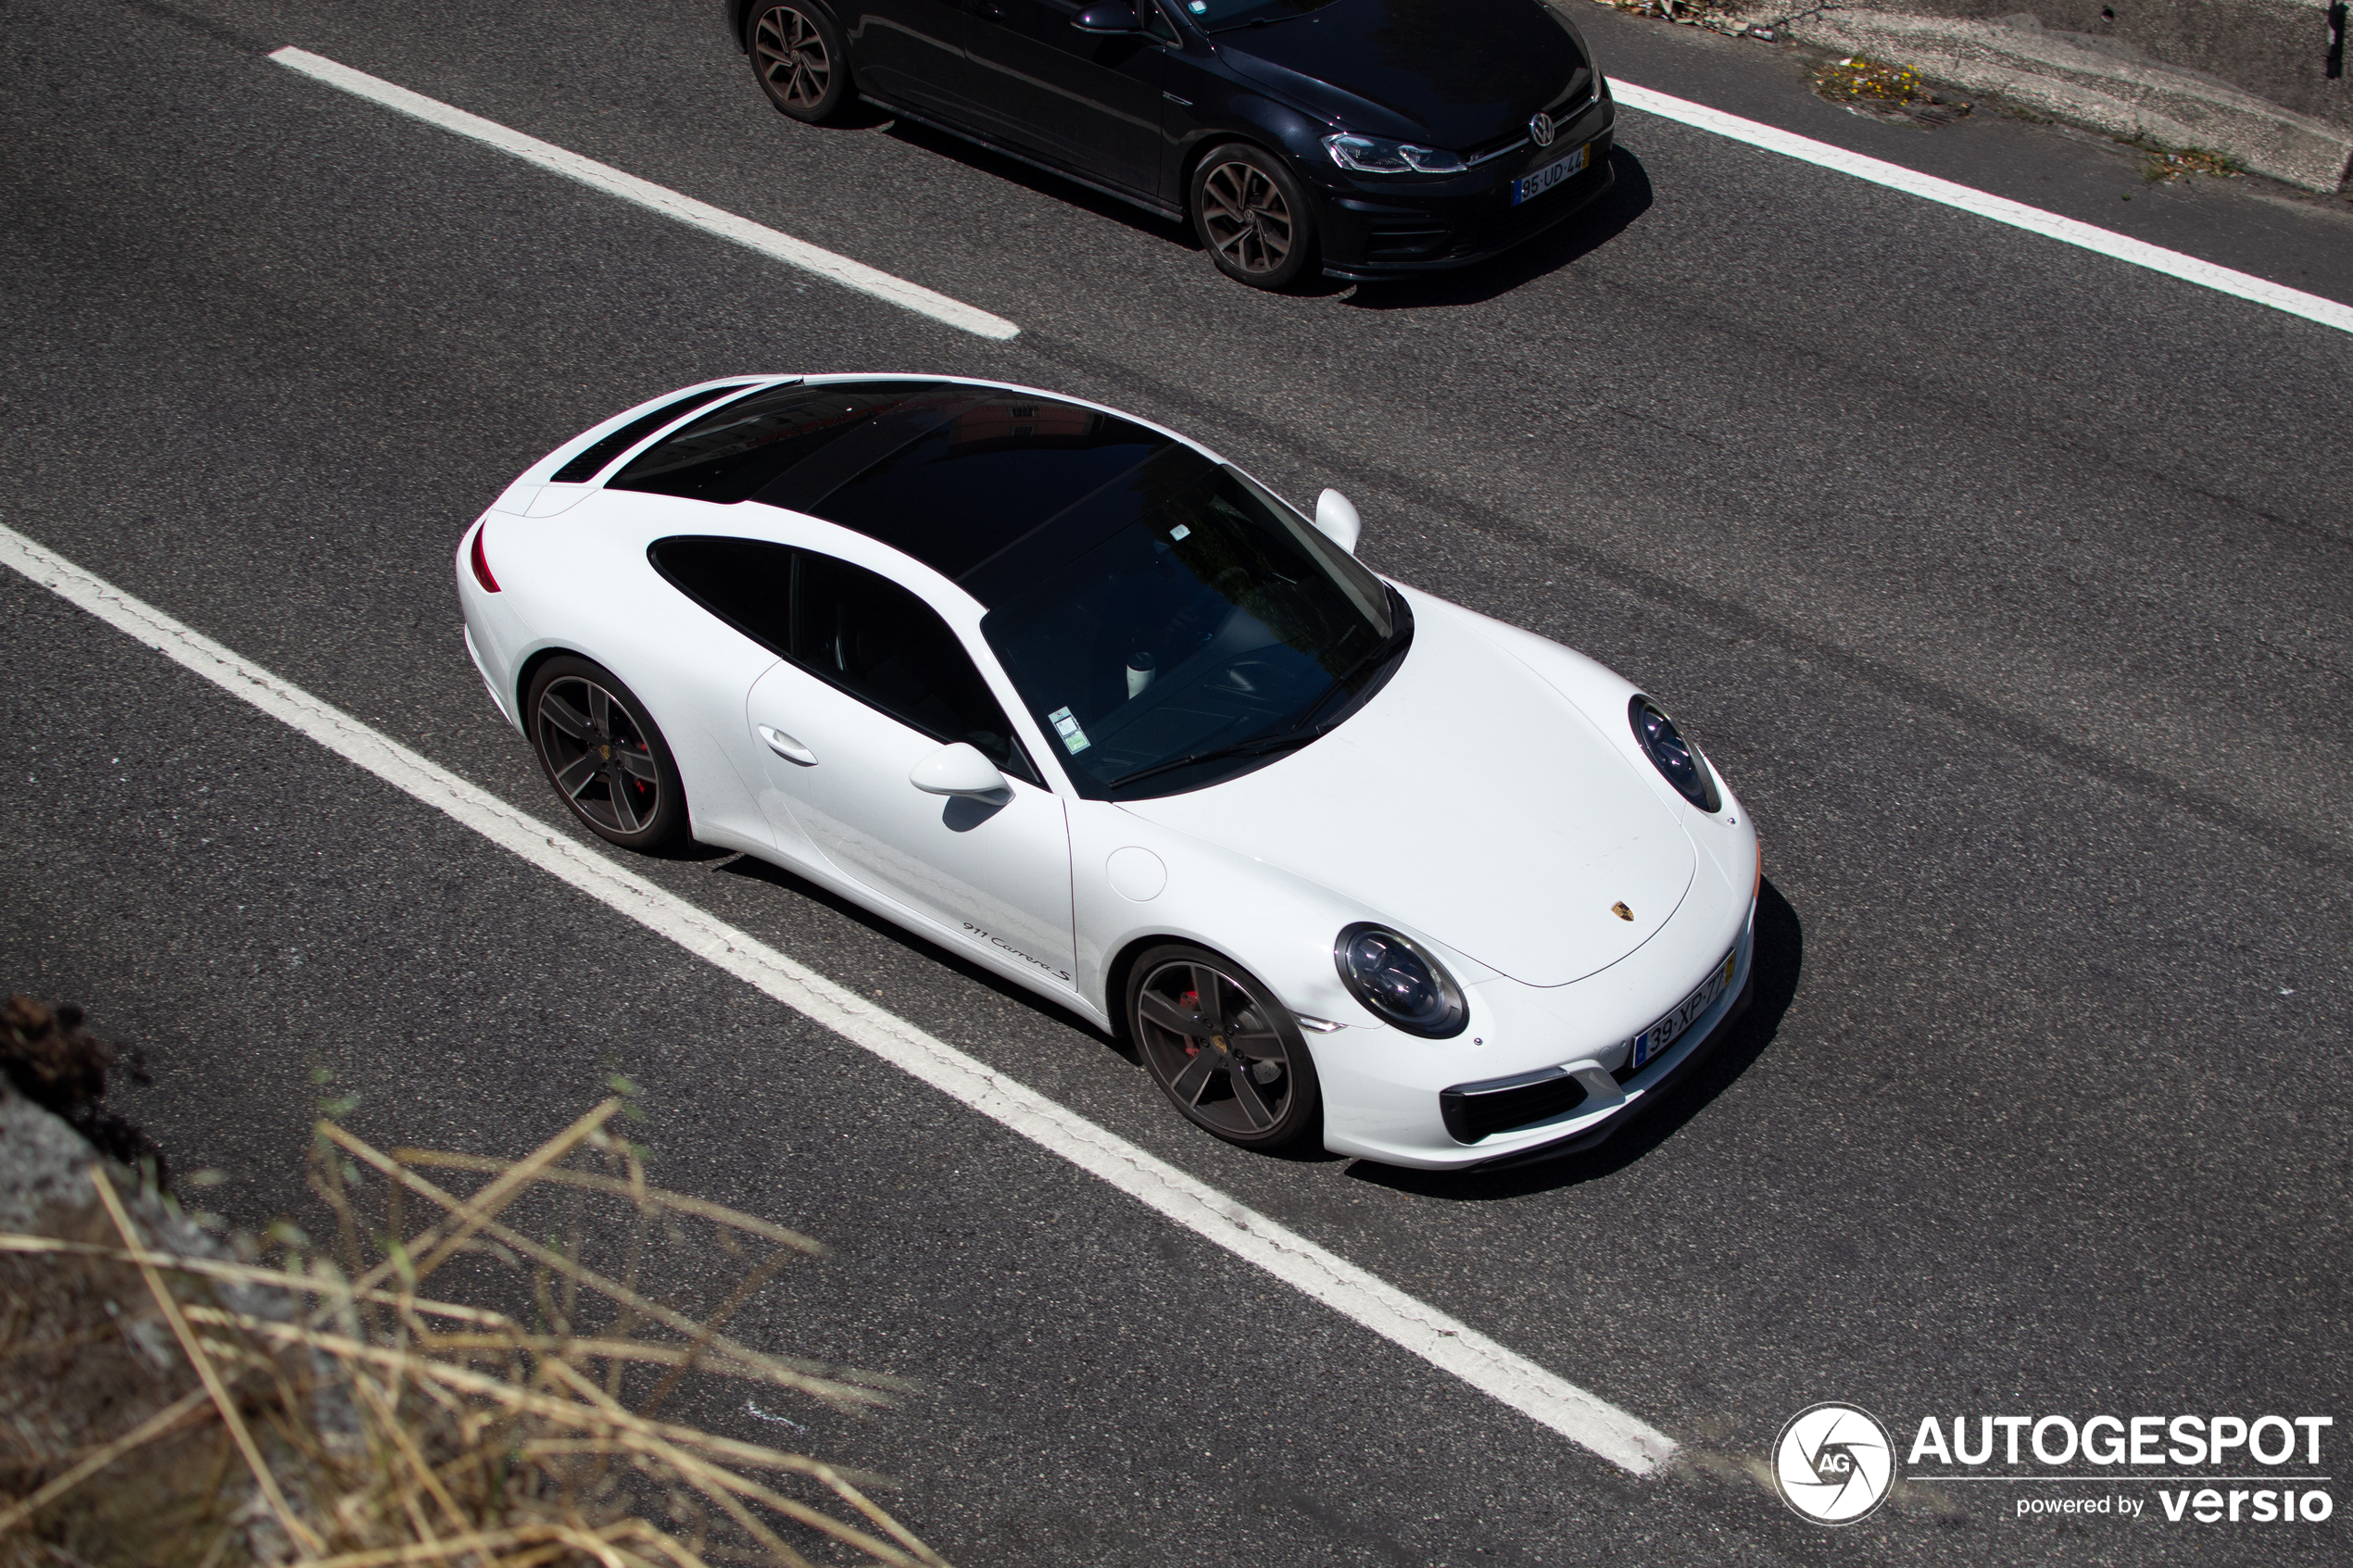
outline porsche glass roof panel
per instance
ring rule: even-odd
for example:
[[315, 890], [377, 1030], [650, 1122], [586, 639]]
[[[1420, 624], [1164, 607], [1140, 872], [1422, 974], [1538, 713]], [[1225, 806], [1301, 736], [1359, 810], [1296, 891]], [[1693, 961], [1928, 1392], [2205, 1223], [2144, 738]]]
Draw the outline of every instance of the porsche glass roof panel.
[[665, 494], [722, 504], [753, 500], [824, 519], [898, 548], [951, 578], [963, 579], [984, 565], [996, 579], [1018, 543], [1176, 443], [1131, 420], [1071, 403], [993, 387], [938, 382], [893, 381], [783, 385], [742, 398], [686, 425], [641, 454], [610, 483], [613, 488]]
[[[830, 462], [815, 460], [771, 486], [759, 497], [820, 517], [891, 545], [960, 581], [1026, 540], [1041, 526], [1176, 443], [1132, 421], [1077, 405], [961, 387], [966, 398], [923, 422], [890, 431], [871, 464], [834, 483]], [[840, 455], [849, 458], [852, 442], [843, 442]]]

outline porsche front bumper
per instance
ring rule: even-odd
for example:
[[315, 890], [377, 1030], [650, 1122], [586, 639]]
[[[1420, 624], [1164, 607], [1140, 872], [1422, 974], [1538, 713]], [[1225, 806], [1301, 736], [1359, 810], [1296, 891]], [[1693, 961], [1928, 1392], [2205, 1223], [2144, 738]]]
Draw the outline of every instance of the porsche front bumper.
[[[1649, 996], [1648, 1013], [1628, 1012], [1640, 999], [1620, 1003], [1617, 1017], [1648, 1019], [1671, 1007], [1719, 961], [1730, 936], [1734, 972], [1720, 993], [1662, 1053], [1629, 1073], [1631, 1037], [1641, 1024], [1586, 1038], [1565, 1016], [1590, 982], [1546, 991], [1504, 980], [1478, 986], [1475, 1056], [1386, 1031], [1349, 1031], [1317, 1039], [1317, 1068], [1326, 1088], [1327, 1148], [1412, 1169], [1455, 1170], [1518, 1164], [1576, 1152], [1611, 1136], [1649, 1106], [1729, 1032], [1753, 995], [1755, 904], [1752, 897], [1735, 927], [1699, 947], [1688, 935], [1667, 950], [1625, 960], [1630, 974], [1595, 976], [1635, 998]], [[1466, 1124], [1458, 1109], [1463, 1094], [1524, 1085], [1540, 1091], [1522, 1099], [1532, 1119], [1483, 1132]], [[1541, 1091], [1558, 1085], [1557, 1108], [1545, 1114]], [[1449, 1094], [1456, 1096], [1457, 1114], [1449, 1116]], [[1382, 1040], [1345, 1038], [1378, 1034]]]

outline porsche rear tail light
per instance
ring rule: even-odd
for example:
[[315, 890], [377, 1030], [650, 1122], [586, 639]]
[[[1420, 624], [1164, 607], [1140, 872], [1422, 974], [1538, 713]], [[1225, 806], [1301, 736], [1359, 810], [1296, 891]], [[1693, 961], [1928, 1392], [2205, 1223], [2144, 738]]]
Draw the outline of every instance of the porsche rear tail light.
[[500, 592], [500, 588], [487, 564], [484, 546], [484, 536], [486, 532], [486, 521], [476, 530], [470, 552], [470, 564], [473, 575], [485, 591], [494, 594]]

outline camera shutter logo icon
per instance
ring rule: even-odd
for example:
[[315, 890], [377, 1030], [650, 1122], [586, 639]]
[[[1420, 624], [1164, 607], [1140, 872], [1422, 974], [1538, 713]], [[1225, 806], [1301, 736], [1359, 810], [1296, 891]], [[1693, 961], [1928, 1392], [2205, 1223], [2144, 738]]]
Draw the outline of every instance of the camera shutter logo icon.
[[1870, 1413], [1844, 1403], [1826, 1402], [1811, 1406], [1788, 1421], [1776, 1442], [1773, 1458], [1776, 1485], [1787, 1506], [1813, 1522], [1834, 1526], [1856, 1523], [1883, 1503], [1894, 1481], [1894, 1445], [1885, 1427]]

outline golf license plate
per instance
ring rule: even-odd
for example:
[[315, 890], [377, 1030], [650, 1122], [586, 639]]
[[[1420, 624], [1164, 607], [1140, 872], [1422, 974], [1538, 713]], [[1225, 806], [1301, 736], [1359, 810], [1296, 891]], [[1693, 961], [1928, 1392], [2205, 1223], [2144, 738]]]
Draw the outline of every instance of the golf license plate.
[[1511, 205], [1520, 205], [1550, 190], [1585, 169], [1590, 162], [1592, 144], [1587, 143], [1552, 163], [1513, 181]]
[[1737, 947], [1726, 954], [1706, 979], [1677, 1006], [1634, 1037], [1630, 1066], [1638, 1072], [1670, 1046], [1723, 995], [1730, 981], [1736, 966]]

